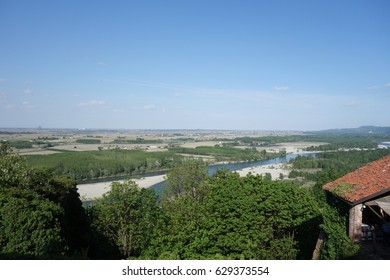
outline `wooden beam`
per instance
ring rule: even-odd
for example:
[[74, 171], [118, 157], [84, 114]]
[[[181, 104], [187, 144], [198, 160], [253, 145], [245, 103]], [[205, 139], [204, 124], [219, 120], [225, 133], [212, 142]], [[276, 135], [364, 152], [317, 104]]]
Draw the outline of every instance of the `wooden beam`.
[[383, 217], [379, 214], [369, 205], [364, 204], [367, 206], [369, 206], [367, 207], [375, 213], [373, 214], [376, 214], [383, 222], [385, 220], [384, 217]]
[[320, 251], [322, 247], [325, 240], [325, 234], [323, 230], [321, 229], [320, 228], [319, 236], [317, 240], [315, 248], [313, 252], [312, 260], [318, 260], [320, 255]]

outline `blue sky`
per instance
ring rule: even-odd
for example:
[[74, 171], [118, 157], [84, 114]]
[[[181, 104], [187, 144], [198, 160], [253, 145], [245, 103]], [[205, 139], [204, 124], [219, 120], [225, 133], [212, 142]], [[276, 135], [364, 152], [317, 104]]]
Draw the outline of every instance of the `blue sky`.
[[34, 1], [0, 0], [0, 127], [89, 128], [168, 129], [310, 130], [351, 127], [363, 125], [390, 126], [390, 0], [321, 1], [216, 0], [176, 1], [167, 0], [89, 1]]

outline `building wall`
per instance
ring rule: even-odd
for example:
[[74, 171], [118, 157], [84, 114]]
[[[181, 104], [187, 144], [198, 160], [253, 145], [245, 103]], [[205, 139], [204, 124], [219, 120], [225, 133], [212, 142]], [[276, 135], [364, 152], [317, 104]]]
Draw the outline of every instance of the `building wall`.
[[363, 215], [362, 208], [363, 204], [358, 204], [351, 208], [350, 207], [349, 216], [349, 237], [352, 241], [356, 242], [360, 242], [361, 238], [362, 228], [362, 213]]

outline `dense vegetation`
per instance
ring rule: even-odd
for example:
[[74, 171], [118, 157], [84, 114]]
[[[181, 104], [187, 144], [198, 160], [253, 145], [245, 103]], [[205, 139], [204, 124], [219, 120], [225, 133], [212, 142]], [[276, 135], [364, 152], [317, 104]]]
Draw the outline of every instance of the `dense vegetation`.
[[15, 140], [16, 141], [12, 141], [8, 144], [12, 147], [18, 149], [25, 149], [32, 148], [33, 146], [33, 142], [31, 141]]
[[310, 147], [305, 150], [312, 151], [331, 151], [347, 149], [373, 149], [377, 148], [378, 144], [378, 140], [370, 137], [337, 137], [332, 140], [331, 143], [325, 145], [315, 146]]
[[[326, 177], [330, 181], [342, 176], [368, 163], [376, 160], [390, 153], [390, 150], [386, 149], [375, 149], [377, 150], [353, 151], [341, 151], [335, 152], [319, 153], [314, 157], [309, 157], [299, 156], [292, 160], [293, 165], [293, 169], [290, 173], [289, 178], [301, 177], [305, 177], [306, 179], [322, 183], [323, 185]], [[319, 172], [310, 172], [310, 169], [320, 169]]]
[[[253, 137], [245, 137], [235, 138], [232, 143], [235, 145], [246, 144], [244, 145], [259, 146], [264, 146], [271, 145], [283, 142], [324, 142], [329, 144], [320, 146], [320, 148], [314, 147], [307, 149], [310, 150], [328, 150], [347, 149], [358, 148], [362, 149], [365, 148], [369, 149], [377, 147], [378, 143], [390, 139], [390, 135], [341, 135], [325, 134], [315, 135], [306, 134], [302, 135], [295, 135], [275, 136]], [[223, 141], [229, 141], [229, 139], [217, 139]]]
[[170, 186], [156, 208], [157, 197], [151, 191], [138, 189], [133, 182], [115, 183], [111, 192], [95, 202], [89, 210], [92, 215], [92, 226], [109, 239], [111, 244], [115, 245], [123, 258], [157, 259], [310, 259], [313, 250], [321, 221], [320, 213], [315, 200], [308, 191], [289, 184], [267, 180], [260, 176], [239, 177], [237, 173], [221, 171], [212, 177], [207, 177], [207, 169], [198, 162], [186, 162], [167, 175]]
[[77, 138], [76, 143], [85, 144], [101, 144], [101, 140], [99, 139], [84, 138], [82, 139], [78, 139]]
[[17, 140], [9, 141], [9, 146], [13, 148], [20, 149], [30, 149], [34, 147], [34, 146], [38, 146], [42, 148], [52, 147], [54, 145], [49, 141], [41, 139], [36, 139], [34, 140], [29, 141], [25, 140]]
[[232, 147], [226, 146], [220, 147], [222, 146], [216, 146], [212, 147], [206, 146], [200, 146], [195, 148], [175, 147], [169, 148], [169, 151], [176, 153], [188, 154], [195, 155], [210, 155], [214, 157], [218, 161], [246, 161], [266, 159], [273, 157], [281, 156], [281, 154], [267, 154], [265, 150], [260, 152], [255, 149], [248, 148], [246, 149], [240, 149]]
[[[293, 169], [290, 173], [289, 177], [294, 178], [298, 177], [303, 178], [303, 182], [312, 180], [315, 184], [311, 191], [322, 210], [324, 222], [321, 227], [325, 232], [327, 236], [327, 242], [321, 253], [321, 258], [328, 259], [353, 258], [359, 254], [358, 246], [351, 243], [346, 234], [348, 222], [348, 206], [329, 193], [323, 190], [322, 186], [368, 163], [381, 158], [386, 155], [390, 154], [390, 151], [385, 149], [379, 149], [375, 150], [355, 151], [345, 151], [320, 153], [315, 157], [298, 157], [292, 161], [293, 165]], [[310, 172], [313, 168], [317, 172]]]
[[35, 167], [41, 167], [52, 168], [57, 175], [66, 175], [78, 181], [95, 178], [119, 175], [125, 175], [138, 174], [146, 172], [171, 168], [173, 162], [180, 157], [170, 152], [148, 152], [132, 150], [124, 150], [114, 149], [112, 150], [93, 151], [73, 152], [66, 152], [48, 155], [32, 155], [27, 157], [28, 163]]
[[132, 139], [127, 139], [119, 138], [112, 141], [111, 144], [159, 144], [164, 142], [161, 140], [147, 140], [142, 138]]
[[265, 151], [259, 152], [254, 149], [240, 149], [229, 147], [209, 147], [187, 148], [176, 147], [170, 148], [168, 152], [148, 152], [137, 150], [127, 150], [117, 149], [94, 151], [75, 152], [71, 151], [47, 155], [31, 155], [27, 157], [28, 163], [35, 167], [44, 167], [53, 169], [55, 174], [68, 176], [75, 180], [79, 181], [104, 177], [123, 175], [127, 175], [142, 174], [142, 173], [169, 169], [177, 161], [182, 157], [177, 153], [184, 153], [194, 155], [206, 155], [215, 157], [216, 160], [221, 161], [226, 160], [237, 161], [267, 159], [273, 157], [279, 156], [282, 154], [267, 154]]
[[149, 246], [154, 237], [155, 227], [160, 217], [160, 210], [157, 204], [157, 197], [153, 190], [139, 189], [132, 180], [121, 183], [116, 182], [112, 184], [111, 191], [100, 199], [94, 201], [92, 207], [88, 208], [89, 215], [93, 234], [93, 240], [97, 246], [93, 246], [91, 253], [91, 257], [101, 259], [115, 259], [138, 256]]
[[7, 145], [3, 144], [0, 147], [0, 259], [30, 259], [67, 258], [71, 257], [80, 258], [88, 247], [88, 223], [86, 214], [78, 195], [75, 181], [65, 177], [58, 177], [49, 171], [32, 169], [26, 165], [21, 157], [11, 152]]
[[[339, 174], [334, 168], [347, 172], [347, 168], [354, 160], [362, 164], [383, 156], [386, 151], [357, 151], [321, 154], [316, 158], [307, 158], [307, 162], [315, 162], [317, 168], [323, 168], [316, 176], [316, 186], [311, 190], [291, 182], [270, 180], [265, 177], [249, 175], [241, 178], [238, 174], [222, 170], [211, 177], [207, 176], [207, 166], [201, 161], [178, 159], [168, 174], [168, 185], [160, 198], [153, 190], [139, 189], [133, 181], [128, 180], [122, 183], [113, 183], [111, 191], [95, 201], [87, 208], [83, 208], [77, 192], [75, 181], [67, 177], [58, 176], [51, 171], [29, 167], [23, 158], [12, 152], [7, 145], [2, 144], [0, 151], [0, 258], [33, 258], [42, 259], [79, 258], [104, 259], [310, 259], [320, 230], [325, 232], [327, 240], [321, 252], [321, 258], [326, 259], [354, 258], [358, 252], [359, 247], [351, 242], [346, 235], [347, 212], [345, 207], [322, 190], [321, 186], [328, 181], [336, 179]], [[117, 156], [117, 161], [121, 160], [120, 154], [133, 151], [108, 151]], [[308, 168], [303, 159], [298, 158], [295, 163], [301, 167]], [[69, 154], [80, 155], [79, 161], [87, 161], [82, 152]], [[93, 155], [104, 155], [103, 151], [95, 151]], [[339, 163], [348, 158], [347, 163]], [[319, 160], [325, 160], [321, 166]]]
[[362, 136], [367, 135], [385, 135], [390, 136], [390, 127], [367, 126], [366, 126], [361, 126], [357, 128], [330, 129], [319, 131], [307, 132], [313, 134], [329, 134], [337, 136], [354, 135], [358, 135]]

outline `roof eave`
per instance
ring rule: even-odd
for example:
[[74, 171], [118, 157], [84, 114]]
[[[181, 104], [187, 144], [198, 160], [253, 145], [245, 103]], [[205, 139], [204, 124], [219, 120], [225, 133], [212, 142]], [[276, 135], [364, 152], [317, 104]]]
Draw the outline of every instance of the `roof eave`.
[[[390, 192], [390, 188], [387, 188], [375, 193], [368, 196], [362, 198], [355, 201], [346, 201], [352, 206], [354, 206], [365, 202], [373, 199], [377, 197], [387, 193]], [[345, 200], [347, 199], [342, 199]]]

